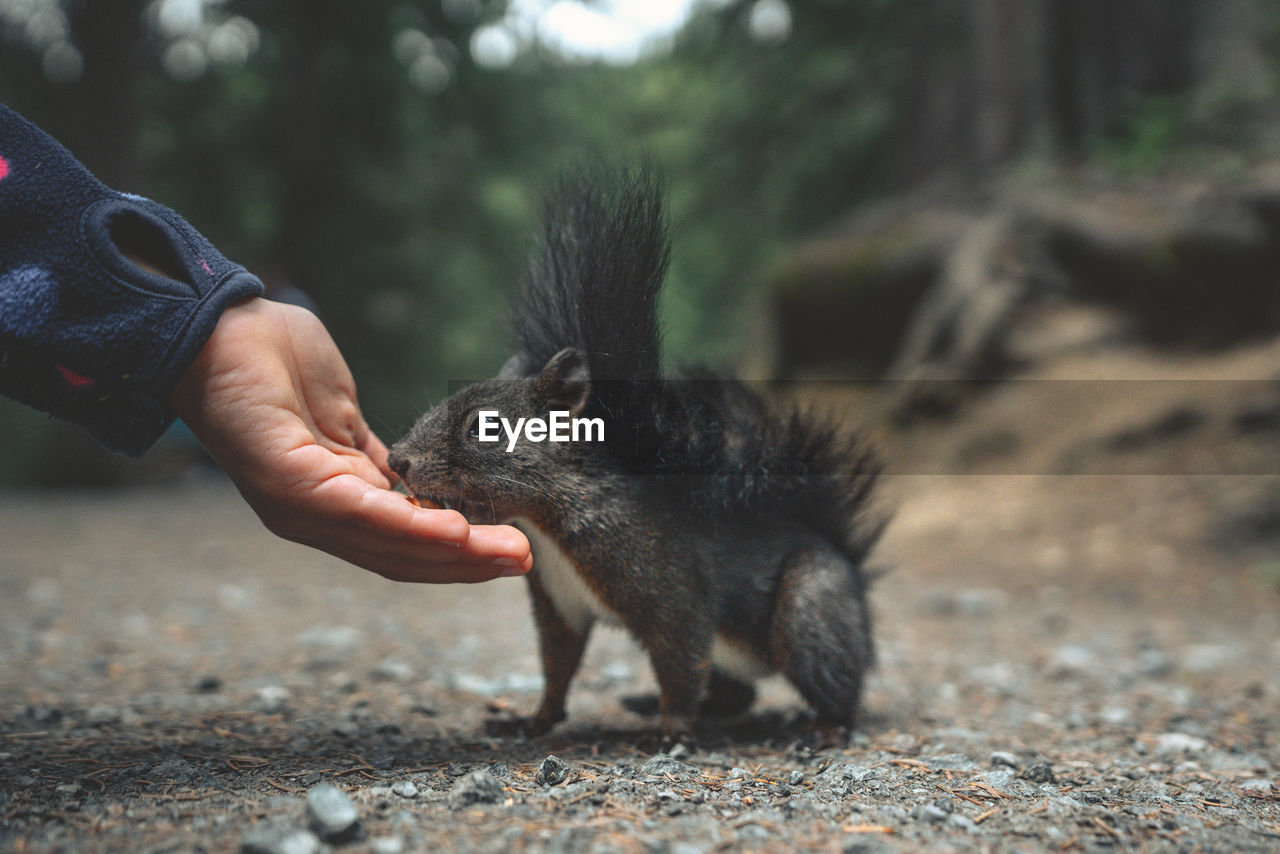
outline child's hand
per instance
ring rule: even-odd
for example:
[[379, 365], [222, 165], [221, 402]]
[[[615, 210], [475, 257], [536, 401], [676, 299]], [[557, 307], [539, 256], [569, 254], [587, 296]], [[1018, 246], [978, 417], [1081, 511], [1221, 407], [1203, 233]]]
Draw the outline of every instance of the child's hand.
[[386, 466], [387, 449], [368, 428], [358, 406], [354, 379], [332, 339], [318, 319], [305, 309], [255, 298], [229, 308], [169, 399], [175, 410], [231, 478], [270, 531], [285, 538], [317, 548], [394, 580], [437, 583], [482, 581], [527, 572], [532, 562], [528, 542], [520, 532], [508, 526], [470, 526], [457, 511], [418, 508], [391, 488], [394, 476]]

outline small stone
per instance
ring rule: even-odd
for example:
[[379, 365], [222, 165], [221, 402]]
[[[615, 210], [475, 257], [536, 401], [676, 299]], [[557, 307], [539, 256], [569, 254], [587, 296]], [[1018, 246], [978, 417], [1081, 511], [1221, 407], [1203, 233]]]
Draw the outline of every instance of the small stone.
[[1156, 738], [1155, 749], [1156, 754], [1163, 757], [1167, 757], [1201, 753], [1207, 749], [1209, 745], [1205, 739], [1196, 736], [1178, 732], [1162, 733]]
[[406, 780], [397, 782], [391, 786], [392, 793], [403, 798], [410, 799], [418, 797], [419, 793], [419, 789], [413, 781]]
[[673, 759], [682, 760], [690, 755], [690, 750], [684, 743], [678, 743], [669, 750], [667, 755]]
[[216, 676], [209, 675], [203, 677], [195, 684], [194, 689], [196, 693], [207, 694], [214, 693], [220, 690], [222, 686], [222, 682], [220, 678]]
[[458, 809], [474, 804], [499, 802], [504, 795], [502, 782], [487, 771], [479, 770], [466, 775], [458, 781], [448, 795], [448, 803], [451, 808]]
[[803, 783], [805, 776], [804, 772], [797, 770], [793, 770], [790, 774], [788, 780], [789, 784], [793, 786], [797, 786]]
[[301, 632], [295, 637], [298, 643], [305, 646], [316, 647], [332, 650], [347, 650], [355, 648], [362, 640], [363, 634], [359, 629], [347, 626], [331, 627], [317, 626]]
[[1116, 706], [1109, 706], [1100, 710], [1098, 717], [1099, 721], [1110, 726], [1122, 726], [1128, 724], [1131, 720], [1131, 716], [1128, 710], [1122, 707]]
[[680, 776], [686, 775], [694, 770], [691, 766], [673, 758], [668, 754], [657, 754], [647, 761], [640, 769], [641, 776], [660, 776], [666, 774], [674, 774]]
[[374, 678], [387, 681], [400, 682], [407, 682], [413, 678], [413, 668], [405, 662], [395, 659], [386, 659], [377, 666], [372, 673]]
[[402, 854], [405, 848], [404, 840], [400, 836], [378, 837], [370, 841], [369, 847], [372, 854]]
[[1056, 779], [1051, 765], [1046, 762], [1040, 762], [1029, 766], [1022, 772], [1021, 776], [1030, 782], [1040, 784], [1045, 784], [1054, 783]]
[[750, 772], [740, 767], [733, 767], [728, 773], [728, 778], [738, 780], [749, 779], [751, 776]]
[[1004, 751], [993, 751], [989, 757], [990, 763], [994, 766], [1002, 766], [1017, 769], [1022, 765], [1018, 756], [1010, 752]]
[[1246, 780], [1239, 784], [1238, 788], [1247, 792], [1256, 792], [1266, 794], [1270, 794], [1276, 786], [1271, 780], [1264, 778], [1255, 778]]
[[317, 854], [321, 845], [320, 839], [308, 830], [290, 824], [267, 822], [255, 828], [242, 840], [241, 849], [242, 854]]
[[541, 763], [535, 776], [535, 782], [541, 786], [556, 786], [562, 783], [568, 778], [570, 771], [570, 766], [554, 755], [548, 755]]
[[979, 766], [972, 758], [964, 754], [955, 753], [921, 758], [928, 763], [929, 767], [934, 770], [965, 772], [976, 771]]
[[85, 714], [88, 723], [94, 725], [108, 725], [120, 723], [122, 715], [120, 709], [107, 704], [95, 704], [88, 709]]
[[343, 842], [352, 840], [359, 834], [360, 828], [356, 808], [346, 794], [330, 783], [321, 783], [311, 788], [306, 797], [306, 812], [311, 827], [320, 838], [328, 842]]
[[1185, 648], [1181, 667], [1192, 673], [1211, 674], [1220, 670], [1229, 662], [1237, 657], [1238, 651], [1228, 645], [1220, 644], [1194, 644]]
[[273, 684], [264, 686], [258, 689], [257, 694], [257, 698], [264, 708], [269, 711], [275, 710], [282, 706], [285, 701], [289, 699], [291, 695], [289, 690], [283, 686]]
[[1170, 676], [1175, 671], [1175, 664], [1172, 658], [1158, 649], [1143, 649], [1138, 653], [1137, 660], [1138, 670], [1141, 675], [1150, 678], [1164, 678]]
[[916, 808], [912, 811], [911, 816], [918, 821], [943, 822], [948, 819], [949, 813], [934, 804], [928, 804]]
[[1090, 669], [1094, 662], [1094, 655], [1090, 650], [1082, 646], [1074, 645], [1065, 645], [1055, 650], [1049, 661], [1048, 670], [1050, 675], [1058, 677], [1068, 677], [1081, 675]]

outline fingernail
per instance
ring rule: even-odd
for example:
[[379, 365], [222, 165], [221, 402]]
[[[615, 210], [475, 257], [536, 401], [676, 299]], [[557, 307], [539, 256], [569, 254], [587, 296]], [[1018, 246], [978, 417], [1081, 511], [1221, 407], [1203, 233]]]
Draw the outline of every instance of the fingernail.
[[509, 567], [519, 567], [522, 562], [510, 557], [499, 557], [492, 560], [492, 562], [497, 565]]
[[499, 574], [498, 577], [516, 577], [525, 575], [525, 573], [518, 565], [503, 569]]
[[441, 540], [439, 541], [440, 545], [441, 545], [457, 549], [461, 549], [464, 545], [462, 541]]

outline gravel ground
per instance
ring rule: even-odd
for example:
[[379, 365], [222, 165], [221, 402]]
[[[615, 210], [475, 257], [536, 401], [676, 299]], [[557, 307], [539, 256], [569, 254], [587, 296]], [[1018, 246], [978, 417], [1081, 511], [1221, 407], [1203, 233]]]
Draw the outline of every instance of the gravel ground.
[[[696, 744], [657, 754], [656, 721], [625, 711], [619, 698], [655, 690], [645, 659], [620, 632], [598, 632], [570, 696], [570, 719], [540, 739], [499, 735], [501, 722], [536, 706], [541, 680], [522, 581], [511, 579], [474, 587], [403, 587], [267, 535], [229, 487], [216, 480], [133, 493], [0, 495], [0, 849], [18, 852], [86, 851], [405, 852], [441, 850], [563, 852], [1129, 850], [1280, 851], [1280, 476], [1256, 474], [891, 475], [884, 490], [898, 510], [876, 559], [889, 570], [873, 590], [881, 662], [869, 685], [866, 720], [852, 735], [814, 731], [794, 691], [769, 680], [751, 716], [698, 730]], [[1236, 456], [1251, 461], [1280, 450], [1280, 429], [1249, 432]], [[1180, 435], [1156, 442], [1168, 454], [1205, 437]], [[1211, 407], [1195, 430], [1214, 430]]]

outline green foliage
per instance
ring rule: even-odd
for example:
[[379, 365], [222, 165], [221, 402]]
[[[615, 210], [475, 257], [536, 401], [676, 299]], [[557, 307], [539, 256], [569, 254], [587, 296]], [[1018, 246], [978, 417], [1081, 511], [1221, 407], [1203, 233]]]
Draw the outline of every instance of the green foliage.
[[1143, 99], [1128, 113], [1118, 132], [1099, 140], [1096, 145], [1097, 155], [1103, 164], [1121, 174], [1138, 174], [1154, 172], [1166, 165], [1170, 157], [1179, 150], [1186, 140], [1190, 131], [1188, 115], [1189, 96], [1185, 94], [1153, 96]]

